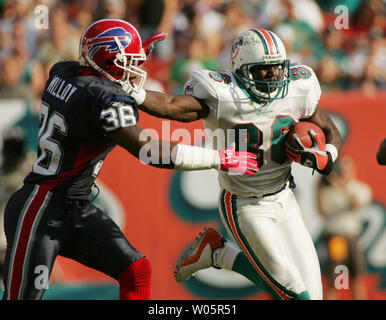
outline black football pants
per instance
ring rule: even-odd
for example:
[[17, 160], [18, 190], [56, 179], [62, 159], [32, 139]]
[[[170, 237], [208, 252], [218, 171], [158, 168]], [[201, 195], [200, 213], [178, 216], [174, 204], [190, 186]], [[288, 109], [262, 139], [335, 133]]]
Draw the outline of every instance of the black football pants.
[[100, 271], [116, 279], [126, 270], [129, 265], [144, 256], [131, 245], [117, 225], [102, 211], [87, 201], [66, 200], [37, 185], [26, 184], [11, 197], [6, 206], [4, 217], [4, 225], [7, 243], [3, 274], [4, 287], [5, 291], [2, 299], [41, 299], [47, 284], [55, 259], [59, 255], [73, 259], [87, 266]]

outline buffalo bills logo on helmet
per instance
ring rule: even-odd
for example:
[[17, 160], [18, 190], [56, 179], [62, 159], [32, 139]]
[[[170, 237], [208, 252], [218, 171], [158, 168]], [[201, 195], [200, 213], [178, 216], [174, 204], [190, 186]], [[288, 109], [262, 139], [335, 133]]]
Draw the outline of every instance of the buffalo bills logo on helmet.
[[114, 37], [117, 37], [119, 42], [122, 46], [122, 48], [126, 48], [130, 43], [133, 36], [123, 28], [117, 27], [108, 30], [104, 32], [92, 39], [92, 43], [88, 53], [92, 57], [99, 49], [103, 47], [111, 53], [119, 51], [118, 43]]

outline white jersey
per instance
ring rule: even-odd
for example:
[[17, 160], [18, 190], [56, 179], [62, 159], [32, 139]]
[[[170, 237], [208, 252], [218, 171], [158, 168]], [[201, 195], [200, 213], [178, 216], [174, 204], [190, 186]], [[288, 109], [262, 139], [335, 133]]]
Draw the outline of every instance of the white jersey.
[[291, 65], [290, 70], [291, 79], [288, 90], [288, 94], [282, 99], [275, 100], [269, 104], [260, 104], [253, 99], [246, 90], [239, 86], [231, 71], [221, 72], [206, 70], [195, 71], [185, 86], [185, 94], [204, 100], [211, 112], [203, 121], [207, 130], [217, 136], [221, 131], [226, 142], [214, 144], [214, 148], [218, 150], [229, 147], [232, 142], [236, 142], [236, 147], [241, 146], [244, 141], [248, 151], [257, 154], [260, 169], [255, 176], [243, 175], [233, 175], [219, 170], [219, 182], [221, 187], [234, 194], [242, 196], [256, 196], [276, 192], [284, 186], [290, 175], [292, 161], [287, 158], [284, 149], [284, 138], [290, 127], [301, 119], [308, 118], [313, 114], [320, 98], [321, 92], [318, 80], [311, 68], [303, 65]]

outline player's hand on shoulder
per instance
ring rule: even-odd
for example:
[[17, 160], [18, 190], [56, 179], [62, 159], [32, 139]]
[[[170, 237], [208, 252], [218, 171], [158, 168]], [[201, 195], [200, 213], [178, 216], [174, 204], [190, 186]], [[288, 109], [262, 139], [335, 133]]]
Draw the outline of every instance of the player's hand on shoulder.
[[285, 150], [288, 157], [293, 161], [299, 163], [304, 166], [312, 168], [324, 175], [326, 175], [330, 173], [333, 165], [333, 161], [330, 152], [326, 151], [325, 145], [322, 142], [319, 136], [315, 132], [314, 130], [308, 130], [312, 140], [312, 146], [308, 148], [303, 145], [296, 133], [293, 134], [294, 141], [296, 145], [296, 148], [291, 146], [286, 140], [285, 145]]

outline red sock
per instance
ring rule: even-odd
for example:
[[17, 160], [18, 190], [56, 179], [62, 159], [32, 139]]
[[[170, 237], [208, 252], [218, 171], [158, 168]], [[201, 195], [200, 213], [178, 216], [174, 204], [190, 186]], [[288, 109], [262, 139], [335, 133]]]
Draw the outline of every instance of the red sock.
[[144, 257], [131, 264], [120, 276], [118, 279], [120, 286], [120, 300], [150, 300], [151, 286], [151, 267], [150, 263], [147, 258]]

